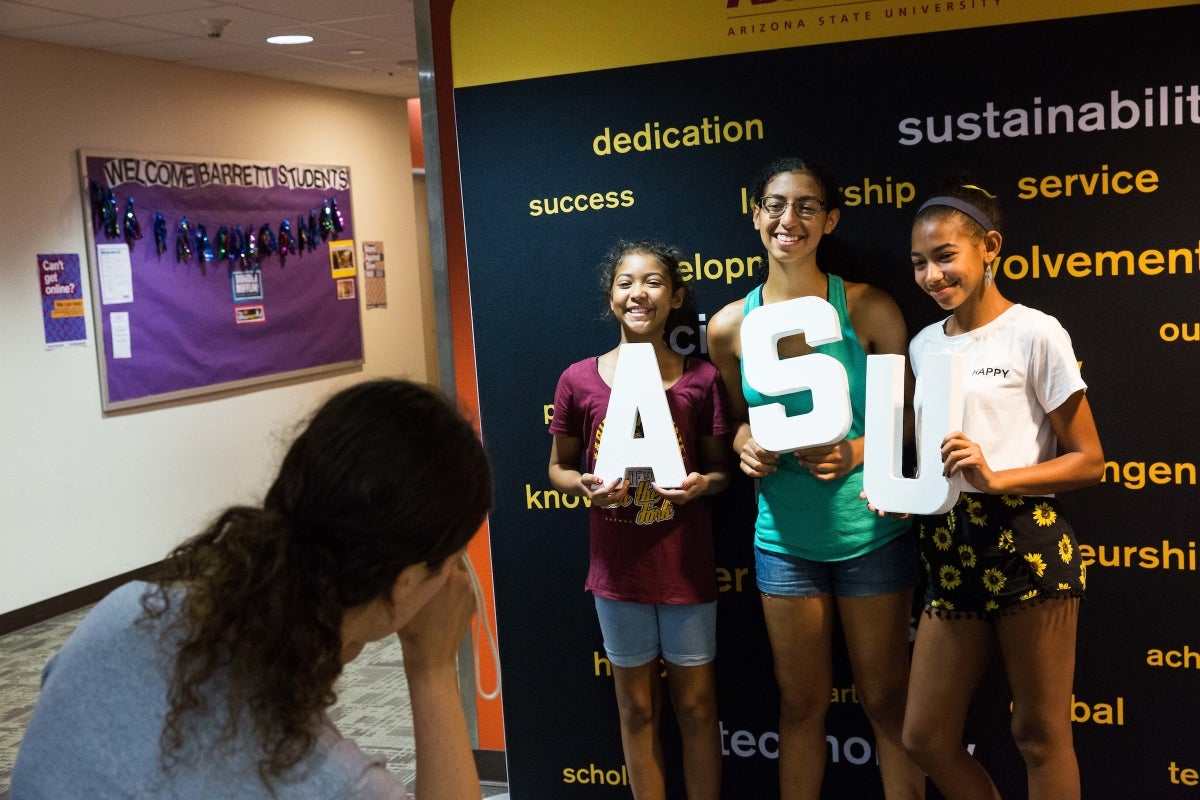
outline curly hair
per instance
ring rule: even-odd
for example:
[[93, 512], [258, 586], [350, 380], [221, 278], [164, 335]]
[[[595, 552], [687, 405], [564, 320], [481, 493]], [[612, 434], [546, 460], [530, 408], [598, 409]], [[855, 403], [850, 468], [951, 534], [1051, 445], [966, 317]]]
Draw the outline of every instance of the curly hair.
[[658, 261], [666, 271], [671, 284], [671, 293], [683, 289], [681, 307], [670, 310], [663, 332], [664, 339], [669, 338], [675, 327], [696, 322], [697, 314], [694, 292], [690, 283], [684, 280], [681, 269], [682, 253], [677, 247], [657, 240], [643, 239], [639, 240], [621, 240], [615, 243], [606, 254], [599, 268], [600, 282], [599, 286], [603, 299], [604, 317], [612, 316], [610, 302], [618, 268], [627, 256], [637, 254], [648, 256]]
[[[417, 563], [435, 569], [465, 546], [491, 506], [491, 471], [485, 451], [473, 428], [446, 399], [427, 387], [403, 380], [376, 380], [353, 385], [328, 399], [293, 442], [261, 507], [234, 506], [225, 510], [203, 532], [176, 548], [167, 559], [165, 574], [141, 599], [146, 619], [168, 618], [165, 636], [179, 637], [160, 748], [164, 769], [177, 762], [186, 744], [193, 717], [223, 713], [225, 720], [220, 736], [231, 741], [240, 721], [248, 716], [262, 745], [259, 774], [268, 787], [313, 751], [323, 709], [335, 702], [334, 684], [341, 671], [341, 627], [344, 611], [380, 598], [390, 603], [392, 585], [402, 570]], [[209, 708], [206, 691], [218, 674], [229, 687], [223, 708]]]

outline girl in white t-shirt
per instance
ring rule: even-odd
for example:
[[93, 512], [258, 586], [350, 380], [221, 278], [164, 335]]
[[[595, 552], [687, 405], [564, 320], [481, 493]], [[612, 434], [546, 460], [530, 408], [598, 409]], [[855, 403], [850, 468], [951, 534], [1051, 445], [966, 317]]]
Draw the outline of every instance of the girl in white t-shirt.
[[1079, 799], [1079, 772], [1073, 746], [1070, 714], [1077, 616], [1087, 580], [1078, 545], [1053, 494], [1099, 482], [1103, 469], [1103, 454], [1070, 338], [1055, 318], [1005, 299], [997, 286], [993, 266], [1003, 245], [996, 197], [974, 185], [957, 180], [922, 205], [913, 224], [911, 257], [917, 284], [951, 316], [922, 330], [910, 344], [910, 365], [919, 375], [926, 354], [955, 352], [963, 355], [965, 407], [962, 430], [947, 435], [941, 448], [946, 476], [960, 475], [967, 489], [950, 513], [919, 518], [921, 562], [927, 576], [926, 615], [920, 620], [914, 652], [903, 738], [906, 749], [948, 799], [1000, 797], [986, 770], [962, 746], [965, 717], [996, 646], [1000, 648], [1013, 698], [1012, 732], [1028, 769], [1029, 798]]

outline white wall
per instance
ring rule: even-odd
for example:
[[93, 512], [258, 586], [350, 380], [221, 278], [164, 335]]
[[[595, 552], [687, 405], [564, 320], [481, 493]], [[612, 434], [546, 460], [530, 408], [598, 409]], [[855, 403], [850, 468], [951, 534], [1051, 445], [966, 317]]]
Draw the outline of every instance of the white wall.
[[[395, 375], [436, 381], [427, 371], [429, 342], [422, 319], [431, 289], [417, 265], [410, 151], [404, 100], [342, 92], [0, 37], [0, 279], [0, 614], [154, 562], [227, 504], [260, 500], [296, 421], [338, 387], [372, 376]], [[101, 412], [94, 321], [88, 300], [88, 348], [45, 351], [35, 256], [39, 253], [78, 253], [85, 272], [87, 262], [77, 160], [79, 148], [163, 155], [192, 155], [346, 165], [351, 167], [354, 231], [359, 238], [385, 242], [389, 308], [363, 312], [366, 362], [364, 370], [106, 416]]]

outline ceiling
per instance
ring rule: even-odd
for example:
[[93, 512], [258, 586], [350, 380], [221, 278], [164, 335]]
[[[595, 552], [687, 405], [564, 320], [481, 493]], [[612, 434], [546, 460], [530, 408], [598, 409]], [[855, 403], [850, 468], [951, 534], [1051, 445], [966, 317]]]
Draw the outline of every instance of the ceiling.
[[[239, 0], [233, 3], [216, 0], [0, 0], [0, 35], [347, 90], [401, 97], [418, 96], [417, 49], [412, 0]], [[294, 33], [314, 36], [309, 44], [282, 46], [266, 43], [267, 36]], [[219, 37], [209, 34], [220, 27]]]

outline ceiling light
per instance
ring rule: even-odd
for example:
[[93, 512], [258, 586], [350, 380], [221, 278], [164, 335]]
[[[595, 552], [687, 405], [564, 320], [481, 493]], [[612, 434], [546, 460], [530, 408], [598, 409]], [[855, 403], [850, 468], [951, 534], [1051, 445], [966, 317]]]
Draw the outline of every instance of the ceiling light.
[[313, 41], [313, 37], [308, 35], [279, 35], [266, 38], [268, 43], [280, 45], [292, 45], [309, 43]]
[[364, 55], [368, 52], [363, 49], [352, 49], [347, 51], [347, 55], [356, 56]]

